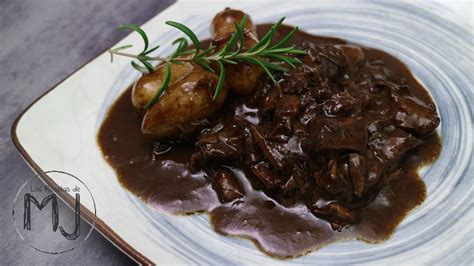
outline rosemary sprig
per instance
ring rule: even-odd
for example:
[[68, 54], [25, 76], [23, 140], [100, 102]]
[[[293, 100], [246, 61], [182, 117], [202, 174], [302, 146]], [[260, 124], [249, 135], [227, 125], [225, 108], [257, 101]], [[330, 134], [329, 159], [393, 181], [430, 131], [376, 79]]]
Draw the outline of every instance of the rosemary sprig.
[[[234, 23], [236, 30], [227, 42], [222, 50], [216, 52], [215, 47], [212, 46], [204, 50], [201, 47], [199, 40], [193, 31], [183, 24], [173, 21], [167, 21], [166, 24], [178, 29], [188, 37], [181, 37], [174, 40], [172, 44], [176, 46], [176, 51], [167, 57], [149, 56], [161, 46], [158, 45], [149, 49], [149, 40], [146, 34], [140, 27], [130, 24], [121, 25], [118, 29], [127, 29], [137, 32], [142, 38], [145, 46], [140, 54], [129, 54], [122, 51], [132, 47], [132, 45], [126, 45], [109, 50], [112, 62], [114, 55], [129, 57], [138, 60], [138, 62], [132, 61], [131, 63], [134, 68], [140, 72], [149, 73], [153, 72], [156, 67], [151, 63], [156, 61], [159, 65], [166, 64], [165, 72], [163, 82], [155, 95], [145, 106], [148, 110], [156, 103], [166, 90], [169, 84], [171, 75], [171, 64], [183, 64], [183, 62], [193, 62], [199, 65], [204, 69], [211, 72], [217, 71], [211, 67], [211, 63], [216, 62], [219, 67], [219, 77], [213, 97], [213, 100], [217, 98], [223, 86], [225, 78], [225, 64], [238, 64], [238, 62], [245, 62], [260, 66], [274, 83], [277, 83], [271, 71], [278, 71], [285, 72], [289, 70], [280, 63], [284, 63], [293, 68], [302, 62], [299, 59], [289, 56], [293, 54], [306, 54], [306, 52], [298, 49], [294, 46], [289, 46], [285, 47], [285, 45], [291, 38], [298, 28], [297, 26], [279, 42], [275, 45], [271, 46], [273, 36], [281, 25], [285, 18], [284, 16], [275, 24], [271, 28], [257, 43], [246, 51], [242, 51], [244, 39], [244, 28], [247, 18], [245, 15], [240, 23]], [[188, 43], [188, 39], [192, 42], [194, 48], [189, 48]]]

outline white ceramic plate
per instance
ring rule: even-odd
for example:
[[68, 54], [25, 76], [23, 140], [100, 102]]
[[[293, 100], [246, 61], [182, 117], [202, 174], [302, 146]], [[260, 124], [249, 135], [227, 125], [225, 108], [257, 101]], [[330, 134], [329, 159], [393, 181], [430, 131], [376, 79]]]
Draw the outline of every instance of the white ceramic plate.
[[[103, 159], [96, 141], [96, 134], [109, 106], [139, 75], [130, 66], [128, 60], [118, 59], [111, 65], [108, 53], [103, 53], [41, 97], [18, 118], [12, 130], [14, 142], [23, 156], [36, 172], [49, 184], [61, 182], [43, 173], [48, 170], [61, 170], [73, 174], [86, 183], [95, 199], [98, 219], [95, 227], [120, 248], [139, 262], [172, 263], [210, 263], [214, 264], [257, 263], [277, 264], [282, 263], [417, 263], [466, 264], [472, 262], [473, 214], [472, 209], [473, 145], [472, 124], [473, 108], [473, 38], [472, 31], [453, 20], [453, 15], [431, 7], [401, 3], [327, 2], [265, 2], [253, 3], [235, 2], [225, 3], [221, 2], [177, 3], [155, 17], [143, 26], [155, 43], [167, 44], [177, 36], [177, 32], [163, 23], [168, 20], [179, 21], [191, 27], [202, 38], [210, 37], [209, 29], [211, 17], [226, 6], [241, 9], [250, 14], [255, 23], [274, 22], [283, 15], [287, 17], [286, 23], [299, 26], [310, 33], [340, 37], [365, 45], [382, 49], [400, 58], [429, 89], [438, 105], [442, 123], [440, 130], [443, 146], [440, 158], [422, 173], [428, 188], [428, 199], [402, 222], [391, 239], [383, 243], [374, 245], [353, 241], [336, 243], [298, 259], [281, 261], [266, 257], [250, 241], [218, 235], [211, 228], [206, 215], [180, 217], [161, 214], [146, 206], [138, 199], [120, 186], [112, 168]], [[116, 45], [132, 44], [139, 48], [142, 40], [134, 33]], [[84, 201], [83, 207], [92, 209], [92, 202]], [[164, 46], [161, 52], [170, 52], [170, 46]]]

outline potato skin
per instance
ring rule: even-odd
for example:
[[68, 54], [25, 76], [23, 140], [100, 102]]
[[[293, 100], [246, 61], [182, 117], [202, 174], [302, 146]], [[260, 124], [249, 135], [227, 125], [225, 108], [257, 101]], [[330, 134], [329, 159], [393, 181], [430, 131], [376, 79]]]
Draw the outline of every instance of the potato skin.
[[[237, 65], [233, 65], [227, 64], [225, 68], [226, 70], [226, 81], [230, 91], [238, 95], [249, 95], [254, 89], [258, 78], [262, 72], [262, 70], [259, 66], [242, 62]], [[245, 14], [243, 11], [226, 8], [215, 16], [212, 23], [212, 44], [216, 46], [216, 50], [220, 51], [225, 45], [235, 31], [234, 23], [240, 23]], [[256, 28], [247, 14], [247, 20], [244, 29], [244, 34], [243, 51], [247, 50], [258, 42]]]
[[257, 42], [257, 35], [256, 28], [251, 19], [248, 15], [241, 11], [229, 8], [225, 8], [224, 10], [216, 14], [212, 22], [212, 37], [213, 41], [217, 41], [224, 38], [228, 38], [235, 32], [235, 28], [234, 23], [240, 23], [244, 16], [247, 15], [247, 19], [246, 23], [244, 27], [247, 36], [246, 41], [248, 41], [247, 45], [248, 44], [252, 45]]
[[[135, 84], [132, 91], [132, 103], [137, 110], [144, 109], [145, 106], [156, 93], [161, 85], [164, 77], [166, 66], [162, 65], [157, 68], [151, 73], [146, 74], [141, 77]], [[171, 74], [169, 86], [171, 86], [181, 79], [185, 78], [188, 75], [194, 70], [194, 66], [190, 63], [184, 63], [183, 65], [171, 64]]]
[[148, 138], [154, 140], [177, 139], [186, 137], [194, 132], [196, 128], [193, 126], [209, 116], [221, 107], [227, 95], [227, 90], [226, 86], [222, 87], [221, 91], [217, 99], [213, 101], [212, 98], [218, 79], [216, 74], [206, 71], [196, 64], [187, 62], [182, 65], [171, 64], [171, 78], [169, 86], [166, 91], [152, 108], [148, 110], [144, 109], [145, 104], [151, 99], [158, 89], [163, 79], [165, 66], [163, 65], [156, 69], [153, 73], [147, 74], [138, 80], [132, 91], [132, 101], [134, 106], [141, 112], [145, 112], [142, 123], [141, 129], [143, 134]]

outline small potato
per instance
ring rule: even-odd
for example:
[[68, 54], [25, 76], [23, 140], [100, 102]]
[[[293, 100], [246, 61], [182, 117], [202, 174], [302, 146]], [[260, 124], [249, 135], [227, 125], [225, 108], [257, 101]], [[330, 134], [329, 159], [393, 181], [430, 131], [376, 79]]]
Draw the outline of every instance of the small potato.
[[224, 44], [228, 40], [226, 40], [221, 43], [219, 41], [223, 39], [228, 39], [235, 31], [235, 27], [234, 23], [239, 24], [242, 20], [245, 15], [247, 15], [246, 23], [244, 27], [246, 36], [245, 37], [244, 44], [247, 48], [253, 45], [258, 42], [256, 28], [252, 21], [250, 17], [242, 11], [228, 8], [226, 8], [217, 14], [214, 18], [212, 22], [212, 38], [213, 42], [219, 42], [215, 44], [218, 45], [222, 45], [217, 47], [222, 49]]
[[193, 129], [192, 125], [208, 117], [215, 111], [221, 107], [227, 95], [227, 89], [224, 84], [217, 99], [213, 101], [212, 98], [217, 84], [218, 78], [216, 74], [206, 71], [199, 66], [193, 63], [188, 62], [181, 65], [171, 64], [171, 78], [170, 83], [166, 91], [155, 105], [149, 110], [143, 110], [146, 103], [153, 97], [160, 86], [164, 77], [165, 65], [160, 66], [152, 73], [144, 75], [136, 84], [133, 89], [132, 96], [132, 100], [133, 104], [138, 110], [145, 111], [141, 129], [144, 135], [152, 139], [178, 139], [187, 134], [192, 133]]
[[[239, 95], [248, 95], [255, 89], [255, 85], [258, 78], [262, 71], [260, 67], [255, 65], [241, 62], [237, 65], [226, 65], [226, 82], [232, 92]], [[235, 27], [234, 23], [240, 23], [245, 14], [243, 11], [226, 8], [215, 16], [212, 23], [212, 44], [216, 46], [216, 50], [220, 51], [225, 45], [235, 31]], [[249, 16], [247, 14], [247, 20], [244, 29], [244, 34], [243, 51], [247, 50], [258, 42], [256, 29]]]
[[[139, 110], [144, 108], [145, 106], [152, 98], [157, 92], [161, 85], [165, 74], [166, 66], [162, 65], [153, 72], [148, 74], [143, 75], [135, 84], [132, 93], [132, 102], [135, 108]], [[184, 63], [183, 65], [171, 64], [171, 74], [169, 86], [172, 86], [182, 79], [188, 75], [193, 71], [194, 67], [191, 63]]]

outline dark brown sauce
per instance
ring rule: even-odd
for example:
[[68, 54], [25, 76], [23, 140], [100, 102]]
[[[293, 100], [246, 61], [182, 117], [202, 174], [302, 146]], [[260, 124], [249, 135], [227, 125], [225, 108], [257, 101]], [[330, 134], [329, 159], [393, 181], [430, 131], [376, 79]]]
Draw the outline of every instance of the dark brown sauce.
[[[255, 189], [250, 183], [242, 170], [232, 169], [245, 191], [244, 198], [222, 204], [203, 172], [192, 173], [189, 167], [190, 159], [195, 149], [194, 144], [173, 144], [170, 151], [154, 157], [152, 144], [144, 139], [140, 130], [141, 119], [131, 103], [131, 89], [129, 88], [117, 100], [111, 108], [99, 131], [98, 141], [106, 159], [115, 170], [121, 184], [148, 204], [160, 211], [176, 214], [187, 214], [204, 211], [209, 213], [214, 229], [221, 234], [244, 237], [253, 240], [261, 250], [272, 256], [280, 258], [288, 258], [302, 255], [332, 242], [344, 239], [357, 239], [369, 242], [379, 242], [388, 238], [408, 212], [423, 202], [426, 196], [425, 184], [418, 175], [419, 168], [432, 162], [438, 157], [441, 148], [439, 136], [435, 133], [425, 139], [423, 144], [414, 149], [400, 164], [405, 173], [402, 177], [388, 183], [380, 192], [373, 201], [362, 209], [358, 223], [344, 229], [340, 232], [333, 230], [328, 222], [313, 215], [304, 204], [297, 204], [289, 208], [279, 204], [263, 192]], [[412, 94], [427, 102], [432, 102], [428, 93], [413, 77], [405, 65], [395, 58], [377, 49], [363, 48], [367, 60], [381, 59], [391, 71], [406, 78]], [[295, 35], [292, 41], [297, 44], [307, 41], [315, 43], [347, 43], [339, 39], [315, 36], [299, 31]], [[259, 33], [265, 32], [270, 25], [262, 25], [258, 27]], [[279, 32], [286, 33], [292, 28], [284, 26]]]

